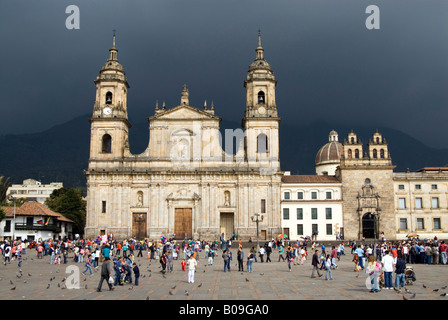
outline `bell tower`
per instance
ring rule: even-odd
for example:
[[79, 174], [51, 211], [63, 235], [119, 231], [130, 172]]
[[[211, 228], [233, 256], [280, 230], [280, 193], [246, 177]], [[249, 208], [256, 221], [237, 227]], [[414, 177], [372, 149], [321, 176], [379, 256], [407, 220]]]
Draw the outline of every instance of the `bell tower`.
[[91, 135], [90, 160], [110, 160], [124, 157], [124, 149], [129, 149], [128, 142], [128, 131], [131, 126], [128, 121], [127, 102], [127, 91], [129, 87], [125, 74], [123, 66], [118, 62], [117, 55], [118, 51], [115, 45], [116, 38], [114, 33], [112, 47], [109, 51], [109, 58], [102, 67], [94, 83], [96, 84], [96, 98], [92, 116], [89, 120], [91, 124]]
[[275, 90], [277, 82], [270, 65], [264, 58], [264, 51], [261, 41], [261, 35], [259, 30], [258, 37], [258, 46], [256, 49], [256, 57], [250, 66], [244, 85], [246, 89], [246, 106], [245, 115], [242, 122], [242, 125], [246, 133], [246, 156], [249, 164], [259, 165], [280, 170], [279, 159], [279, 137], [278, 130], [280, 121], [277, 110], [275, 95]]

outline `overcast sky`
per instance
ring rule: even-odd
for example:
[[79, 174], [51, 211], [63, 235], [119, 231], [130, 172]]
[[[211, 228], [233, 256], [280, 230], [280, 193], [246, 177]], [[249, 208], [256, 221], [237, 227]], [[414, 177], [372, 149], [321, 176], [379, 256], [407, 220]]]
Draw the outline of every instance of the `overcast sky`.
[[[258, 29], [261, 29], [265, 58], [271, 64], [277, 80], [277, 106], [284, 123], [297, 125], [324, 119], [335, 124], [372, 125], [372, 131], [379, 126], [388, 126], [401, 130], [431, 146], [447, 149], [446, 132], [448, 114], [448, 1], [444, 0], [311, 0], [95, 0], [78, 1], [52, 0], [32, 0], [0, 1], [0, 57], [2, 73], [0, 80], [0, 134], [37, 132], [92, 112], [95, 96], [95, 86], [93, 81], [108, 57], [108, 51], [112, 44], [112, 30], [116, 28], [118, 59], [125, 69], [130, 86], [128, 93], [128, 107], [131, 122], [141, 122], [154, 113], [155, 100], [166, 101], [168, 108], [179, 105], [182, 85], [186, 83], [189, 88], [191, 105], [201, 108], [205, 100], [215, 103], [217, 115], [226, 120], [240, 122], [245, 109], [245, 90], [243, 85], [249, 64], [254, 60]], [[66, 7], [74, 4], [80, 8], [80, 30], [66, 29]], [[370, 4], [380, 8], [380, 30], [368, 30], [364, 24], [369, 15], [365, 11]]]

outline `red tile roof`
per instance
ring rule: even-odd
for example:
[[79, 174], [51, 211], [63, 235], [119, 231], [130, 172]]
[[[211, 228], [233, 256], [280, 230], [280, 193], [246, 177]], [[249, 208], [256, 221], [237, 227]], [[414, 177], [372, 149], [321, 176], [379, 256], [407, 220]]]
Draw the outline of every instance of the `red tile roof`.
[[[44, 205], [38, 202], [32, 201], [28, 201], [24, 203], [19, 207], [16, 207], [16, 211], [15, 214], [21, 216], [30, 216], [49, 217], [53, 217], [60, 221], [74, 223], [73, 221], [65, 217], [61, 214], [53, 211], [49, 209]], [[14, 207], [3, 207], [6, 213], [6, 218], [10, 218], [14, 217]]]
[[316, 175], [291, 175], [289, 176], [283, 176], [282, 178], [282, 182], [285, 183], [337, 183], [341, 182], [334, 176]]
[[448, 171], [448, 167], [425, 167], [423, 168], [422, 168], [416, 171], [416, 172], [429, 171]]

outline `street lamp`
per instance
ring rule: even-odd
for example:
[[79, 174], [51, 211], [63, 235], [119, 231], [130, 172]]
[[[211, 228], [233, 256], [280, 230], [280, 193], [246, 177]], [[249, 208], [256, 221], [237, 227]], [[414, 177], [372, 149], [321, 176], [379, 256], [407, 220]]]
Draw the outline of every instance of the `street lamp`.
[[375, 212], [370, 213], [372, 214], [374, 222], [374, 256], [376, 261], [378, 259], [377, 252], [376, 244], [377, 236], [377, 218], [378, 214], [379, 213]]
[[265, 217], [259, 213], [255, 213], [251, 218], [252, 222], [255, 222], [257, 226], [257, 250], [258, 252], [260, 248], [259, 243], [259, 223], [263, 221], [263, 217]]
[[134, 217], [135, 222], [139, 223], [138, 224], [138, 241], [140, 241], [140, 237], [141, 225], [145, 220], [143, 214], [140, 214]]

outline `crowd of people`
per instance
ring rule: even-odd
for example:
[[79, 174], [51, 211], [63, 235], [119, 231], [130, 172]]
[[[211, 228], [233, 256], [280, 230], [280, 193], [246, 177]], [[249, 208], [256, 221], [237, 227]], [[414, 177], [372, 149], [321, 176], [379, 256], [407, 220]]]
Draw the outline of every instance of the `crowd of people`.
[[[135, 257], [141, 257], [160, 263], [160, 273], [167, 274], [173, 272], [175, 262], [180, 261], [181, 271], [188, 271], [188, 283], [194, 283], [194, 274], [200, 259], [204, 259], [210, 267], [220, 252], [223, 262], [223, 272], [230, 272], [235, 253], [239, 272], [253, 272], [254, 263], [272, 263], [271, 256], [274, 251], [278, 254], [278, 262], [285, 262], [290, 272], [293, 265], [304, 265], [308, 259], [308, 249], [312, 254], [311, 262], [312, 268], [311, 278], [324, 276], [320, 271], [325, 271], [325, 280], [333, 280], [333, 270], [337, 269], [341, 256], [345, 256], [345, 245], [350, 246], [353, 259], [355, 272], [366, 272], [371, 278], [371, 292], [378, 292], [380, 288], [389, 289], [404, 287], [406, 283], [406, 273], [410, 264], [447, 264], [447, 246], [444, 241], [432, 240], [382, 241], [377, 245], [353, 241], [339, 243], [326, 248], [324, 244], [318, 244], [305, 237], [302, 241], [293, 241], [277, 238], [266, 242], [256, 249], [253, 243], [249, 242], [249, 249], [244, 250], [241, 240], [236, 240], [235, 236], [227, 240], [221, 235], [219, 240], [210, 241], [200, 240], [177, 240], [163, 236], [155, 240], [141, 240], [131, 239], [116, 241], [112, 235], [91, 240], [79, 239], [71, 241], [67, 239], [30, 242], [17, 240], [12, 242], [5, 241], [0, 244], [0, 250], [5, 264], [15, 260], [20, 268], [24, 257], [31, 249], [36, 251], [38, 260], [48, 256], [49, 264], [66, 264], [70, 261], [84, 265], [83, 275], [93, 275], [95, 270], [101, 275], [97, 290], [101, 292], [103, 282], [106, 281], [110, 290], [128, 284], [139, 285], [140, 270]], [[409, 274], [415, 281], [415, 273]], [[391, 279], [395, 272], [395, 283]], [[232, 247], [232, 242], [238, 243]]]

